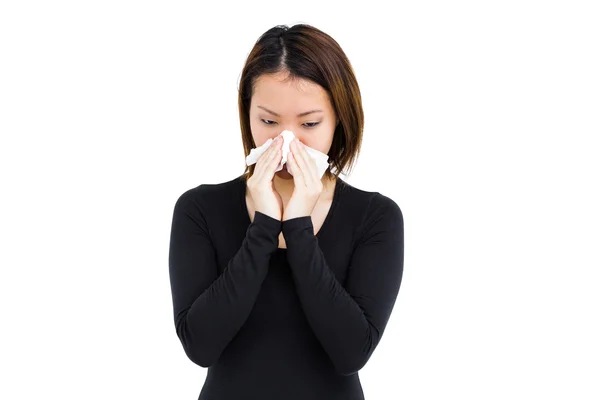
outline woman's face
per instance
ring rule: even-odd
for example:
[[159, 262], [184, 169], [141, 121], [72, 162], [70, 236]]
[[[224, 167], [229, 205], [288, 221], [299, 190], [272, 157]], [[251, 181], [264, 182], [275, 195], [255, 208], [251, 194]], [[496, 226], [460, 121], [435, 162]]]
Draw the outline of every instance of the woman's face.
[[[290, 130], [302, 143], [327, 155], [332, 143], [337, 119], [327, 93], [321, 86], [311, 81], [303, 79], [296, 81], [282, 82], [288, 73], [262, 74], [256, 82], [250, 105], [250, 125], [253, 138], [257, 147], [262, 145], [270, 138], [276, 138], [283, 130]], [[300, 115], [314, 110], [319, 110], [305, 115]]]

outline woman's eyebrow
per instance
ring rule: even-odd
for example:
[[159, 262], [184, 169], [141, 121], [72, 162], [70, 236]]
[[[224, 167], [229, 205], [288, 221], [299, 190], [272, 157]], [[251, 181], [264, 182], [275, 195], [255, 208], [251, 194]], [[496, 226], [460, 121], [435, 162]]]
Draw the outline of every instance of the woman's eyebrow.
[[[301, 113], [297, 115], [297, 117], [301, 117], [312, 113], [319, 112], [323, 112], [322, 110], [316, 109], [314, 110], [312, 110]], [[280, 117], [280, 115], [275, 112], [270, 110], [263, 106], [259, 105], [257, 107], [262, 109], [273, 115]]]

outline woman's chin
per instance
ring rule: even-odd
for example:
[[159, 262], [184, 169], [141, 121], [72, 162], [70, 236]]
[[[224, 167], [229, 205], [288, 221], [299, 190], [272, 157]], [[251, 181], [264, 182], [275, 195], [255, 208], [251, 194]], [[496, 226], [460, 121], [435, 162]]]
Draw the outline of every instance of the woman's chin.
[[287, 170], [287, 164], [284, 164], [283, 169], [277, 172], [276, 173], [277, 176], [283, 179], [293, 179], [293, 177]]

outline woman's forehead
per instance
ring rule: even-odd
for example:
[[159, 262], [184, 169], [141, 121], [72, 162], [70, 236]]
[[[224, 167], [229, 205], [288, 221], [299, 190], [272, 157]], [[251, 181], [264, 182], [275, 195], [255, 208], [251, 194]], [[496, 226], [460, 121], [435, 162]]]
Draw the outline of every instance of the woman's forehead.
[[252, 107], [257, 111], [267, 109], [273, 111], [278, 114], [287, 114], [294, 115], [316, 109], [320, 109], [326, 112], [329, 107], [329, 98], [325, 90], [317, 84], [305, 80], [301, 83], [281, 82], [281, 80], [266, 78], [266, 79], [257, 81], [252, 98]]

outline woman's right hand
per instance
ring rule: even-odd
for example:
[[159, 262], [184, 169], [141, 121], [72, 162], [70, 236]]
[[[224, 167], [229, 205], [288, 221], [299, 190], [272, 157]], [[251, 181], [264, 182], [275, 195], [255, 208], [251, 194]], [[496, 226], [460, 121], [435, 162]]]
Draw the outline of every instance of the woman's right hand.
[[273, 181], [275, 171], [282, 158], [281, 148], [284, 140], [281, 136], [277, 136], [266, 151], [258, 158], [253, 174], [247, 181], [247, 187], [256, 211], [260, 212], [278, 220], [282, 220], [283, 206], [281, 196], [274, 190]]

